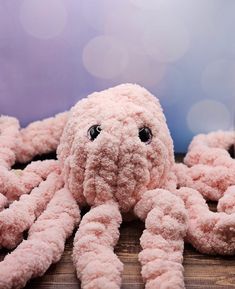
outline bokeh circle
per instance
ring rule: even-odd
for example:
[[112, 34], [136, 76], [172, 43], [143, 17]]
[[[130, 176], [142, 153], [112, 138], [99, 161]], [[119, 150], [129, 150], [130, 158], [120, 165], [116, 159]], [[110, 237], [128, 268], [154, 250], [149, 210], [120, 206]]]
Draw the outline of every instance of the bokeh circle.
[[83, 53], [82, 57], [84, 66], [89, 73], [95, 77], [107, 79], [111, 79], [117, 76], [124, 70], [127, 65], [128, 61], [128, 52], [123, 43], [116, 38], [111, 36], [101, 35], [90, 40], [83, 49]]
[[49, 39], [57, 36], [63, 31], [65, 26], [67, 22], [67, 11], [63, 1], [59, 0], [23, 0], [20, 10], [20, 19], [23, 27], [26, 32], [32, 36], [42, 39]]
[[231, 124], [231, 118], [232, 120], [231, 114], [226, 106], [221, 102], [208, 99], [205, 99], [194, 104], [189, 110], [187, 116], [187, 123], [190, 130], [194, 133], [205, 133], [216, 130], [220, 129], [225, 130], [229, 129]]

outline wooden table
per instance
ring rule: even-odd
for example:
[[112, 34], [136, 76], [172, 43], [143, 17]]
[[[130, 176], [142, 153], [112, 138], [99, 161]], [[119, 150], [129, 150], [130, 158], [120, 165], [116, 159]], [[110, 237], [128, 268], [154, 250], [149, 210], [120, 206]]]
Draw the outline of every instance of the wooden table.
[[[190, 245], [186, 244], [184, 254], [185, 281], [187, 289], [194, 289], [198, 288], [209, 289], [230, 289], [235, 288], [235, 262], [234, 257], [208, 256], [200, 254], [193, 248]], [[143, 289], [144, 285], [140, 273], [140, 265], [138, 261], [138, 253], [140, 250], [139, 239], [144, 228], [144, 224], [139, 221], [133, 221], [131, 222], [123, 223], [120, 230], [120, 238], [115, 250], [116, 253], [124, 264], [124, 270], [122, 278], [122, 289]], [[60, 262], [51, 266], [44, 276], [30, 281], [26, 287], [26, 289], [52, 289], [56, 288], [61, 289], [71, 289], [80, 288], [78, 279], [77, 280], [71, 259], [73, 236], [67, 241], [64, 253]], [[0, 250], [0, 260], [3, 259], [6, 252]], [[182, 159], [182, 156], [177, 156], [178, 161]], [[212, 206], [213, 210], [216, 207]]]

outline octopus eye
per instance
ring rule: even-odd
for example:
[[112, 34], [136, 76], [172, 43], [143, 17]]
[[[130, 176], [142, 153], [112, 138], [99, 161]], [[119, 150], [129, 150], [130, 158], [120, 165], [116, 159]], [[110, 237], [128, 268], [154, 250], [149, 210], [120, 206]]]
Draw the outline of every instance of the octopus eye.
[[101, 131], [102, 130], [100, 125], [95, 125], [91, 126], [88, 130], [88, 138], [92, 141], [94, 141], [100, 133]]
[[143, 127], [139, 129], [139, 136], [140, 140], [146, 144], [149, 144], [151, 142], [152, 138], [152, 134], [151, 130], [147, 127]]

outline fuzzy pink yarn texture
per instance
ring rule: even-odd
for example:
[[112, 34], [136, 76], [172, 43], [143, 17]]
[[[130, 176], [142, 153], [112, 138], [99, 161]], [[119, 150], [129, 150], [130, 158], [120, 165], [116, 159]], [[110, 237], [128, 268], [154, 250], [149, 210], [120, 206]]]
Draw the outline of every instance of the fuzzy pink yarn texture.
[[[119, 238], [119, 229], [123, 213], [132, 213], [145, 222], [145, 229], [140, 240], [142, 250], [138, 256], [142, 269], [141, 273], [147, 289], [158, 288], [185, 288], [183, 274], [183, 251], [185, 238], [203, 252], [210, 253], [232, 254], [234, 249], [233, 219], [235, 188], [230, 187], [220, 200], [218, 217], [210, 218], [210, 212], [203, 198], [204, 194], [201, 189], [195, 190], [189, 168], [185, 165], [182, 167], [174, 164], [173, 144], [160, 103], [157, 98], [140, 86], [132, 84], [124, 84], [99, 92], [95, 92], [79, 102], [69, 111], [44, 120], [35, 122], [22, 130], [16, 119], [4, 116], [0, 118], [0, 247], [14, 249], [0, 264], [0, 289], [23, 288], [31, 278], [43, 275], [52, 263], [59, 261], [67, 238], [78, 227], [74, 240], [73, 261], [83, 289], [117, 289], [121, 287], [121, 276], [124, 266], [114, 252], [114, 248]], [[15, 162], [30, 162], [34, 156], [51, 152], [57, 150], [58, 160], [34, 161], [27, 165], [24, 170], [11, 169]], [[89, 206], [90, 210], [85, 214], [80, 223], [80, 208], [84, 206]], [[204, 240], [211, 240], [209, 249], [203, 247]], [[231, 169], [228, 160], [219, 164]], [[23, 239], [24, 232], [28, 232], [28, 239]], [[219, 190], [210, 183], [208, 187]], [[198, 235], [194, 237], [194, 230]]]
[[189, 186], [197, 190], [207, 199], [217, 201], [221, 198], [226, 190], [230, 186], [235, 185], [235, 160], [229, 155], [228, 149], [235, 144], [235, 132], [231, 131], [220, 131], [216, 132], [213, 132], [206, 135], [197, 135], [190, 144], [188, 152], [185, 157], [184, 163], [188, 166], [180, 165], [179, 174], [181, 174], [180, 181], [180, 186]]
[[[177, 177], [178, 186], [183, 187], [176, 193], [184, 200], [189, 216], [189, 226], [186, 239], [189, 242], [202, 253], [214, 254], [231, 255], [235, 255], [235, 161], [229, 153], [229, 148], [235, 146], [235, 133], [231, 131], [219, 131], [206, 134], [202, 134], [195, 136], [189, 147], [189, 150], [185, 157], [184, 164], [177, 164], [174, 169]], [[211, 212], [205, 200], [214, 201], [218, 201], [217, 212]]]

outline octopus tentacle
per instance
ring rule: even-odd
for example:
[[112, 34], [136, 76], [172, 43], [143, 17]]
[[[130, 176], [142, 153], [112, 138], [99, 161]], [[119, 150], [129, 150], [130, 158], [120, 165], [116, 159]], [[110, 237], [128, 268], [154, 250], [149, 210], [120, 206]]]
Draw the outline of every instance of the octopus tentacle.
[[0, 247], [13, 248], [22, 240], [23, 236], [23, 232], [30, 228], [30, 227], [38, 216], [44, 211], [47, 205], [52, 198], [55, 192], [63, 186], [63, 182], [61, 176], [55, 173], [51, 173], [46, 180], [39, 185], [39, 187], [33, 189], [30, 195], [26, 194], [22, 195], [19, 201], [14, 202], [6, 209], [0, 212]]
[[139, 260], [142, 265], [142, 269], [141, 273], [146, 285], [146, 289], [157, 288], [184, 288], [183, 268], [182, 263], [183, 258], [184, 238], [187, 228], [187, 217], [183, 202], [173, 194], [168, 191], [161, 189], [155, 189], [157, 190], [147, 191], [136, 205], [134, 210], [136, 214], [140, 219], [145, 220], [145, 229], [140, 239], [142, 250], [139, 254]]
[[80, 217], [79, 209], [74, 199], [69, 191], [65, 189], [57, 191], [45, 210], [33, 225], [29, 231], [28, 239], [23, 241], [12, 253], [7, 255], [4, 260], [0, 264], [0, 288], [2, 289], [19, 288], [24, 287], [27, 281], [32, 278], [43, 275], [52, 263], [56, 262], [60, 259], [64, 249], [64, 244], [66, 239], [72, 233], [75, 226], [79, 221]]
[[113, 249], [119, 237], [119, 228], [121, 221], [121, 215], [117, 205], [113, 203], [107, 203], [93, 208], [84, 216], [75, 237], [74, 242], [73, 258], [79, 279], [81, 280], [81, 285], [83, 289], [94, 289], [92, 288], [101, 289], [116, 289], [120, 288], [121, 280], [121, 273], [123, 269], [123, 266], [116, 255], [114, 254]]
[[24, 170], [8, 170], [0, 166], [0, 192], [7, 197], [8, 201], [12, 201], [16, 200], [23, 194], [29, 193], [33, 188], [39, 185], [42, 181], [46, 179], [49, 174], [54, 171], [55, 172], [60, 173], [60, 169], [59, 162], [55, 160], [47, 160], [43, 161], [38, 161], [30, 163]]
[[48, 118], [41, 121], [37, 121], [30, 124], [25, 128], [20, 131], [20, 135], [17, 142], [16, 151], [16, 158], [18, 162], [24, 163], [30, 161], [34, 156], [48, 153], [56, 151], [58, 145], [65, 125], [67, 121], [68, 116], [68, 112], [64, 112], [56, 115], [55, 117]]
[[[59, 139], [59, 135], [61, 134], [67, 114], [65, 113], [41, 122], [40, 125], [33, 124], [21, 131], [18, 120], [12, 117], [2, 116], [0, 118], [0, 211], [4, 209], [4, 207], [8, 206], [10, 202], [19, 198], [22, 194], [30, 192], [33, 188], [37, 186], [48, 176], [51, 171], [60, 171], [58, 161], [51, 160], [42, 162], [41, 161], [35, 162], [29, 165], [23, 170], [10, 170], [11, 167], [17, 159], [17, 152], [19, 160], [22, 152], [19, 148], [21, 147], [26, 150], [30, 147], [29, 141], [24, 142], [24, 138], [29, 140], [32, 142], [31, 147], [33, 148], [34, 143], [36, 147], [44, 144], [37, 144], [42, 133], [44, 138], [46, 138], [46, 132], [54, 129], [53, 133], [55, 136], [52, 141], [48, 140], [50, 144], [55, 138]], [[54, 124], [50, 130], [49, 126], [53, 124]], [[32, 132], [32, 131], [34, 131], [34, 137]]]
[[235, 145], [235, 134], [231, 131], [216, 131], [218, 132], [213, 132], [206, 135], [204, 134], [197, 135], [192, 141], [189, 147], [189, 150], [184, 159], [184, 163], [189, 167], [187, 167], [182, 164], [176, 166], [175, 171], [178, 177], [179, 186], [185, 186], [193, 188], [199, 191], [205, 198], [218, 201], [223, 195], [226, 190], [229, 186], [235, 185], [235, 160], [230, 155], [228, 151], [231, 146]]
[[202, 164], [197, 164], [191, 167], [188, 167], [184, 164], [175, 164], [173, 169], [175, 174], [177, 178], [177, 183], [179, 187], [189, 187], [196, 190], [200, 192], [202, 196], [209, 200], [217, 201], [223, 196], [226, 189], [230, 186], [235, 184], [235, 168], [229, 167], [229, 168], [222, 166], [210, 166]]
[[[210, 211], [208, 206], [205, 200], [198, 191], [194, 190], [190, 188], [181, 188], [177, 191], [177, 195], [181, 197], [182, 200], [184, 200], [185, 206], [188, 212], [189, 218], [189, 225], [186, 238], [186, 241], [190, 242], [196, 249], [203, 253], [212, 254], [233, 255], [235, 252], [235, 211], [234, 206], [232, 210], [226, 206], [222, 206], [222, 202], [220, 205], [220, 212], [214, 212]], [[225, 213], [230, 209], [230, 214]], [[233, 197], [235, 194], [233, 191]], [[233, 203], [234, 205], [234, 198]]]
[[[186, 240], [189, 242], [202, 253], [214, 254], [231, 255], [235, 253], [235, 161], [228, 152], [229, 147], [235, 143], [235, 135], [233, 131], [229, 132], [218, 131], [204, 135], [202, 134], [195, 137], [189, 147], [189, 151], [184, 160], [185, 164], [179, 164], [175, 165], [174, 170], [177, 179], [178, 187], [182, 187], [175, 193], [184, 200], [189, 216], [189, 226]], [[217, 212], [211, 212], [204, 198], [209, 200], [218, 201]]]
[[212, 132], [206, 135], [204, 134], [200, 134], [194, 137], [191, 143], [187, 154], [184, 160], [185, 164], [190, 167], [197, 164], [202, 164], [206, 165], [215, 166], [221, 165], [225, 167], [230, 167], [232, 164], [234, 168], [235, 162], [231, 158], [227, 150], [228, 150], [230, 146], [235, 144], [235, 135], [233, 131], [219, 131], [215, 132]]

